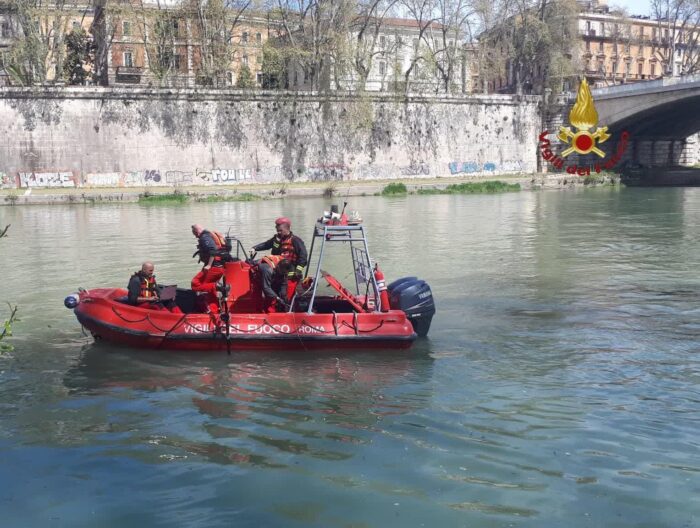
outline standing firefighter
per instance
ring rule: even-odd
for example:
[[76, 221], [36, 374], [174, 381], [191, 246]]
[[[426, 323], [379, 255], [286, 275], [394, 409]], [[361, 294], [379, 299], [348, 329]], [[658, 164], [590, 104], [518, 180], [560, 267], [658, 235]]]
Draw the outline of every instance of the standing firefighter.
[[253, 247], [254, 251], [271, 250], [271, 255], [276, 256], [280, 256], [291, 264], [290, 268], [286, 275], [287, 279], [287, 299], [290, 300], [293, 296], [297, 285], [303, 276], [303, 272], [308, 260], [308, 254], [304, 243], [302, 239], [291, 232], [291, 223], [288, 217], [280, 217], [275, 220], [276, 234], [270, 239]]
[[191, 281], [191, 287], [193, 291], [207, 293], [207, 304], [210, 311], [214, 312], [218, 311], [217, 283], [224, 274], [224, 263], [232, 260], [230, 253], [230, 246], [223, 235], [219, 232], [206, 230], [200, 224], [194, 224], [192, 228], [192, 233], [198, 240], [197, 250], [193, 256], [199, 256], [199, 262], [205, 263], [203, 267]]

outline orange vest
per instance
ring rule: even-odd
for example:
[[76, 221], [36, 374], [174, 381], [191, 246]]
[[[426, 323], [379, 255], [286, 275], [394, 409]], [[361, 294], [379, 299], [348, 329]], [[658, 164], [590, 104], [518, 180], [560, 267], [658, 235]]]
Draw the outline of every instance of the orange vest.
[[142, 276], [138, 272], [135, 274], [139, 275], [140, 281], [141, 279], [140, 286], [141, 286], [139, 294], [140, 297], [152, 297], [156, 296], [156, 284], [155, 275], [151, 276], [150, 278]]
[[282, 260], [285, 260], [283, 256], [279, 255], [270, 255], [268, 256], [264, 256], [260, 261], [264, 262], [270, 266], [270, 268], [274, 270], [277, 266]]

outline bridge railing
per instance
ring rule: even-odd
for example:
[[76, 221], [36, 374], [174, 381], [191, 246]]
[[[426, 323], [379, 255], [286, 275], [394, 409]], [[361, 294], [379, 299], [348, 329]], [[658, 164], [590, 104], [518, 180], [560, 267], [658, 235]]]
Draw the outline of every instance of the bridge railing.
[[[652, 81], [637, 82], [629, 84], [598, 88], [590, 91], [594, 98], [601, 96], [624, 94], [624, 93], [653, 91], [660, 88], [676, 85], [694, 83], [700, 82], [700, 74], [665, 78]], [[576, 99], [576, 93], [571, 93], [568, 99]]]

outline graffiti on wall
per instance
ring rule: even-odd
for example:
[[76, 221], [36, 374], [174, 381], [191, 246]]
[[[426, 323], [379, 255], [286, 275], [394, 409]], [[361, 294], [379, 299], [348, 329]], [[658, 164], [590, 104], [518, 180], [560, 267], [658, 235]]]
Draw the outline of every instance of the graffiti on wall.
[[310, 181], [320, 181], [343, 180], [350, 175], [350, 171], [344, 164], [327, 164], [323, 165], [307, 167], [304, 172], [304, 176]]
[[117, 187], [122, 185], [122, 180], [121, 173], [90, 173], [86, 175], [85, 182], [86, 186], [103, 187]]
[[165, 185], [165, 183], [162, 179], [159, 170], [146, 170], [144, 171], [135, 171], [126, 173], [123, 178], [124, 186], [146, 186]]
[[37, 187], [64, 188], [75, 187], [75, 183], [72, 172], [47, 172], [43, 173], [37, 172], [22, 172], [19, 173], [20, 181], [20, 187], [24, 187], [33, 188]]
[[422, 162], [414, 162], [409, 165], [405, 167], [400, 167], [400, 172], [402, 176], [425, 176], [430, 175], [430, 167], [428, 163]]
[[169, 171], [165, 173], [165, 183], [168, 185], [173, 185], [177, 186], [182, 185], [194, 185], [194, 175], [192, 172], [174, 171]]
[[504, 172], [518, 172], [523, 170], [523, 163], [519, 160], [512, 160], [501, 163], [500, 165], [494, 162], [488, 162], [481, 164], [475, 161], [466, 161], [462, 162], [454, 161], [448, 164], [451, 175], [460, 174], [467, 174], [485, 172], [494, 172], [497, 170]]
[[239, 183], [245, 181], [251, 182], [253, 178], [252, 169], [215, 169], [211, 171], [212, 182], [216, 184], [226, 184]]
[[8, 176], [5, 172], [0, 172], [0, 189], [12, 189], [17, 187], [16, 182], [14, 177]]

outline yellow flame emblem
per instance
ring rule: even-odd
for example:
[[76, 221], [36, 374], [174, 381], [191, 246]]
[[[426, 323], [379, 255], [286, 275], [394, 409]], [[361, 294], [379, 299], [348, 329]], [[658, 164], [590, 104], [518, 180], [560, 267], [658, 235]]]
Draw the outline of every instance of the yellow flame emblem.
[[587, 81], [583, 79], [579, 86], [576, 102], [569, 114], [569, 121], [578, 131], [573, 133], [570, 127], [560, 127], [558, 138], [563, 142], [572, 146], [562, 151], [561, 156], [565, 157], [575, 151], [580, 154], [594, 153], [601, 157], [605, 157], [605, 153], [596, 147], [596, 143], [603, 143], [611, 137], [607, 132], [608, 127], [597, 128], [592, 134], [589, 130], [598, 124], [598, 116]]

